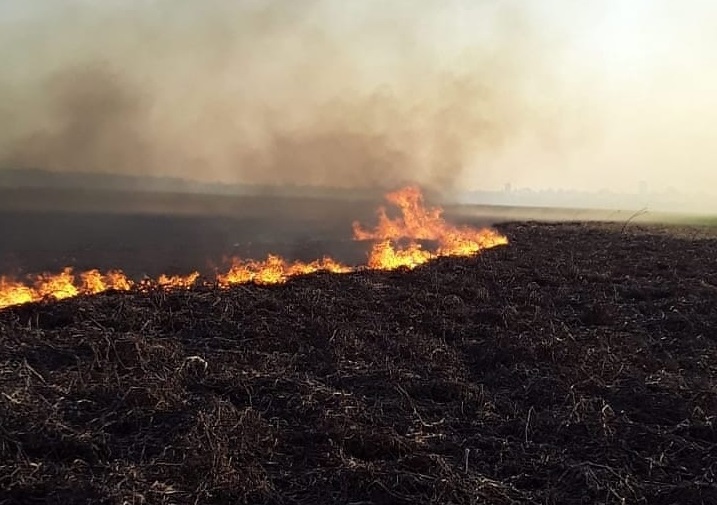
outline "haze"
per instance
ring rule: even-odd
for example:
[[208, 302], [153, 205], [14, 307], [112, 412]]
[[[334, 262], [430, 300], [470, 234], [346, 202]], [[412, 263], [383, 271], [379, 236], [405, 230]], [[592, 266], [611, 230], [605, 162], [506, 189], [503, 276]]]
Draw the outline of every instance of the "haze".
[[311, 0], [307, 1], [81, 1], [33, 2], [6, 0], [0, 4], [0, 168], [26, 168], [167, 176], [232, 183], [332, 185], [346, 187], [392, 186], [409, 181], [444, 190], [498, 188], [509, 182], [515, 187], [635, 191], [642, 182], [652, 188], [714, 194], [717, 183], [717, 94], [717, 4], [711, 1], [605, 0], [589, 5], [568, 0], [506, 1]]

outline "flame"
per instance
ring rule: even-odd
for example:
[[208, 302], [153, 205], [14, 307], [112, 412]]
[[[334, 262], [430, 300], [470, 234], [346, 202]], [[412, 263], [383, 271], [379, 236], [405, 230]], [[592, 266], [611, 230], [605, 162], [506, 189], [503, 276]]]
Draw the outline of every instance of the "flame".
[[71, 268], [66, 267], [61, 274], [55, 275], [44, 274], [37, 277], [35, 284], [36, 290], [40, 298], [51, 297], [59, 300], [79, 295], [79, 290], [74, 284], [74, 276]]
[[435, 253], [422, 249], [421, 245], [415, 242], [404, 248], [396, 248], [388, 239], [380, 242], [374, 245], [369, 256], [368, 265], [371, 269], [391, 270], [403, 267], [412, 269], [437, 257]]
[[232, 266], [226, 274], [217, 274], [217, 283], [222, 286], [228, 286], [234, 284], [253, 282], [264, 284], [282, 283], [292, 276], [309, 274], [321, 271], [326, 271], [334, 273], [347, 273], [353, 269], [328, 257], [308, 263], [298, 261], [291, 263], [276, 255], [269, 255], [265, 261], [245, 260], [238, 258], [232, 258]]
[[127, 278], [123, 272], [115, 270], [110, 271], [103, 275], [98, 270], [94, 269], [80, 274], [82, 282], [80, 292], [87, 294], [96, 294], [108, 290], [116, 290], [125, 291], [132, 288], [133, 282]]
[[[125, 291], [131, 290], [135, 285], [121, 270], [111, 270], [103, 274], [99, 270], [95, 269], [80, 273], [78, 282], [71, 268], [67, 267], [59, 274], [44, 273], [32, 278], [27, 285], [4, 277], [0, 277], [0, 309], [10, 306], [47, 299], [59, 300], [80, 295], [92, 295], [110, 290]], [[185, 276], [178, 275], [172, 276], [162, 275], [155, 281], [140, 284], [154, 284], [165, 289], [190, 288], [199, 279], [199, 273], [195, 272]]]
[[85, 294], [96, 294], [110, 289], [123, 290], [130, 290], [134, 284], [120, 271], [110, 271], [103, 275], [97, 270], [86, 271], [80, 274], [80, 282], [78, 283], [72, 269], [68, 267], [58, 274], [43, 273], [34, 277], [28, 285], [0, 276], [0, 308], [18, 304], [47, 299], [59, 300]]
[[[394, 219], [389, 218], [384, 207], [378, 209], [378, 224], [373, 231], [366, 230], [357, 222], [353, 223], [354, 239], [359, 240], [378, 240], [371, 252], [368, 263], [371, 268], [382, 269], [394, 269], [400, 267], [413, 268], [439, 256], [467, 256], [475, 254], [485, 249], [509, 243], [506, 237], [491, 229], [476, 229], [468, 226], [458, 227], [447, 223], [442, 217], [443, 209], [439, 207], [429, 208], [424, 207], [423, 195], [418, 187], [410, 186], [386, 195], [386, 199], [400, 209], [401, 216]], [[429, 240], [438, 242], [439, 249], [434, 253], [423, 250], [417, 240]], [[392, 243], [402, 239], [410, 239], [408, 246], [402, 248]]]
[[4, 277], [0, 277], [0, 308], [20, 304], [26, 303], [38, 300], [38, 296], [33, 289], [18, 282], [12, 281]]
[[[366, 230], [357, 222], [353, 223], [354, 240], [375, 241], [368, 258], [368, 268], [390, 270], [398, 268], [414, 268], [440, 256], [467, 256], [495, 246], [508, 244], [507, 238], [494, 230], [453, 226], [442, 218], [443, 208], [425, 208], [422, 193], [418, 187], [410, 186], [386, 195], [386, 200], [400, 210], [401, 216], [394, 219], [388, 218], [385, 206], [378, 209], [378, 223], [373, 230]], [[78, 280], [70, 267], [57, 274], [39, 274], [25, 283], [0, 276], [0, 309], [9, 306], [48, 299], [58, 300], [81, 295], [91, 295], [110, 290], [128, 291], [137, 286], [155, 286], [166, 290], [191, 288], [199, 281], [200, 275], [197, 271], [187, 275], [161, 275], [156, 280], [148, 279], [136, 284], [120, 270], [111, 270], [103, 274], [97, 269], [80, 273]], [[216, 274], [216, 284], [222, 287], [251, 282], [266, 284], [284, 283], [290, 277], [324, 271], [334, 273], [347, 273], [356, 270], [329, 257], [309, 262], [289, 262], [279, 256], [269, 254], [265, 260], [232, 258], [228, 272]], [[437, 251], [428, 251], [421, 246], [421, 240], [438, 242]]]

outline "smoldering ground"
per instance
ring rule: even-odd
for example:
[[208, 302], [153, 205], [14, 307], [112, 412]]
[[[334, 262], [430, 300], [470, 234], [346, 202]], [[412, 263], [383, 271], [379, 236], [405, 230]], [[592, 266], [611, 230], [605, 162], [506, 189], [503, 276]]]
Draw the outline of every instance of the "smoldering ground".
[[451, 189], [464, 183], [464, 173], [478, 158], [497, 152], [526, 131], [543, 129], [558, 117], [570, 121], [557, 101], [535, 100], [534, 80], [549, 86], [557, 52], [537, 30], [529, 11], [485, 1], [471, 6], [485, 22], [480, 46], [463, 43], [451, 28], [466, 7], [463, 2], [407, 3], [310, 1], [178, 2], [104, 2], [100, 4], [68, 0], [39, 10], [22, 11], [1, 37], [6, 69], [0, 79], [4, 105], [0, 147], [1, 166], [178, 177], [235, 183], [328, 185], [342, 187], [392, 187], [412, 181], [434, 189]]

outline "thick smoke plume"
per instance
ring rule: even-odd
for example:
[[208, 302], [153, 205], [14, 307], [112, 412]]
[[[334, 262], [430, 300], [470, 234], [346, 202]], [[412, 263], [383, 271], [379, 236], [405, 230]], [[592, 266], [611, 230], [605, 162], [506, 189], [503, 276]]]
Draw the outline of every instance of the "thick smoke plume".
[[696, 0], [683, 8], [665, 0], [606, 0], [590, 7], [565, 0], [538, 2], [483, 0], [410, 1], [270, 0], [172, 0], [118, 1], [67, 0], [43, 3], [9, 0], [0, 5], [0, 169], [18, 167], [176, 177], [233, 183], [332, 185], [347, 187], [395, 186], [408, 181], [439, 189], [471, 187], [496, 188], [510, 181], [515, 187], [635, 190], [643, 180], [652, 188], [672, 186], [689, 190], [717, 185], [712, 122], [717, 116], [712, 90], [717, 80], [713, 58], [715, 9], [707, 0]]
[[548, 117], [529, 96], [528, 79], [549, 70], [527, 13], [480, 1], [479, 18], [494, 31], [479, 48], [460, 43], [450, 25], [461, 18], [462, 2], [421, 2], [417, 9], [412, 2], [262, 1], [157, 2], [60, 2], [37, 9], [17, 5], [14, 22], [7, 22], [0, 46], [6, 63], [0, 85], [4, 105], [0, 139], [1, 166], [178, 177], [236, 183], [331, 185], [347, 187], [393, 186], [411, 181], [444, 190], [457, 186], [475, 158], [493, 152]]

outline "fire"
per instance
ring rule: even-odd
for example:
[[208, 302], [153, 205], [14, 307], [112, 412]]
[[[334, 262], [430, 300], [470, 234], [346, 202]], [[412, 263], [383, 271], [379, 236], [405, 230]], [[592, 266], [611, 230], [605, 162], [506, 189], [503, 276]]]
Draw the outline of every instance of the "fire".
[[0, 308], [20, 304], [26, 303], [38, 300], [38, 296], [33, 289], [20, 283], [6, 279], [5, 277], [0, 277]]
[[80, 274], [82, 282], [80, 292], [87, 294], [96, 294], [110, 289], [126, 291], [132, 288], [133, 282], [127, 278], [123, 272], [119, 271], [110, 271], [103, 275], [98, 270], [94, 269]]
[[[398, 268], [414, 268], [440, 256], [469, 256], [488, 248], [509, 243], [507, 238], [494, 230], [453, 226], [443, 219], [443, 208], [425, 208], [422, 192], [416, 187], [407, 187], [386, 195], [387, 201], [397, 207], [401, 215], [394, 219], [389, 218], [385, 207], [378, 208], [378, 225], [372, 230], [364, 229], [358, 222], [353, 223], [354, 240], [375, 242], [368, 257], [368, 268], [390, 270]], [[69, 267], [58, 274], [40, 274], [24, 283], [0, 276], [0, 308], [24, 303], [49, 299], [59, 300], [80, 295], [91, 295], [110, 290], [127, 291], [139, 286], [156, 286], [165, 290], [190, 288], [199, 282], [200, 275], [197, 271], [187, 275], [161, 275], [155, 280], [144, 280], [137, 284], [119, 270], [111, 270], [103, 274], [98, 270], [90, 270], [75, 276]], [[283, 283], [291, 277], [323, 271], [335, 273], [346, 273], [356, 270], [329, 257], [309, 262], [290, 262], [276, 255], [270, 255], [264, 260], [232, 258], [231, 265], [226, 273], [217, 273], [216, 284], [224, 288], [237, 284], [253, 282], [263, 284]], [[421, 240], [437, 242], [438, 248], [434, 251], [423, 249]]]
[[[423, 196], [419, 188], [411, 186], [388, 194], [385, 199], [400, 209], [401, 216], [394, 219], [389, 218], [384, 207], [379, 208], [377, 227], [372, 231], [366, 230], [357, 222], [353, 223], [354, 236], [355, 240], [379, 240], [374, 246], [369, 259], [369, 267], [379, 269], [394, 269], [400, 267], [412, 268], [440, 256], [467, 256], [475, 254], [485, 249], [509, 243], [506, 237], [491, 229], [477, 229], [470, 227], [457, 227], [446, 222], [442, 217], [443, 209], [439, 207], [425, 208]], [[437, 241], [439, 249], [434, 253], [423, 250], [417, 240]], [[411, 240], [407, 247], [399, 248], [392, 243], [402, 239]]]
[[[60, 300], [80, 295], [91, 295], [110, 290], [127, 291], [131, 290], [136, 284], [121, 271], [112, 269], [104, 274], [95, 269], [79, 273], [79, 282], [72, 269], [68, 267], [58, 274], [45, 273], [36, 276], [27, 284], [0, 277], [0, 309], [8, 306], [48, 299]], [[162, 275], [155, 281], [149, 281], [148, 284], [155, 284], [165, 289], [188, 288], [193, 286], [200, 274], [195, 272], [186, 276], [177, 275], [173, 276]]]
[[393, 245], [390, 240], [386, 239], [374, 245], [369, 256], [368, 265], [372, 269], [392, 270], [402, 267], [412, 269], [437, 257], [435, 253], [422, 249], [421, 245], [415, 242], [404, 248], [398, 248]]
[[328, 257], [308, 263], [298, 261], [291, 263], [276, 255], [269, 255], [265, 261], [243, 260], [236, 258], [232, 258], [232, 266], [226, 274], [217, 274], [217, 281], [220, 286], [228, 286], [234, 284], [253, 282], [268, 284], [281, 283], [286, 281], [289, 277], [314, 273], [320, 271], [326, 271], [334, 273], [347, 273], [353, 269]]
[[51, 297], [59, 300], [79, 295], [79, 290], [74, 284], [74, 276], [71, 268], [66, 267], [61, 274], [55, 275], [43, 274], [38, 277], [35, 283], [35, 287], [37, 294], [40, 298]]

